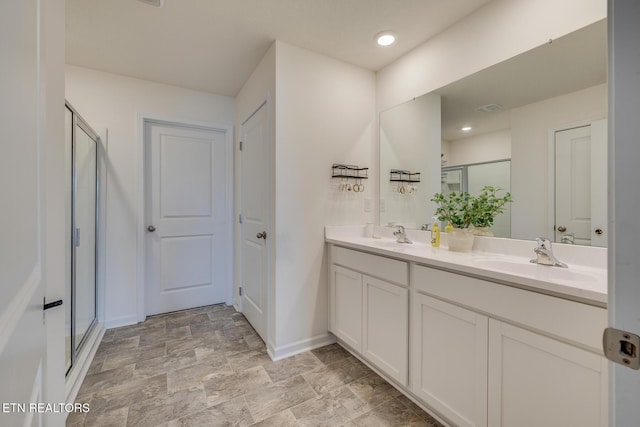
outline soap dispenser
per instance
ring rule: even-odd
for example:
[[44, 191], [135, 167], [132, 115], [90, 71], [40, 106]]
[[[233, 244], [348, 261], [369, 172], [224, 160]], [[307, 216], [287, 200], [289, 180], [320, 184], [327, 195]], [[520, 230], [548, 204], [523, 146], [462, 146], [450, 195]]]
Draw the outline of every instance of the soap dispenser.
[[440, 227], [439, 222], [437, 216], [432, 217], [431, 234], [431, 243], [432, 247], [436, 247], [436, 248], [440, 246]]

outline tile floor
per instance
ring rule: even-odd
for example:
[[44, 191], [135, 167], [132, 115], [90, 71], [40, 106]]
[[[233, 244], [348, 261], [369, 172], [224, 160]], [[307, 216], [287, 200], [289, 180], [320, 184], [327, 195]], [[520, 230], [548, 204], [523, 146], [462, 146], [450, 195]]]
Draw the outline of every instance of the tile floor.
[[90, 412], [86, 414], [74, 413], [68, 417], [66, 426], [151, 426], [155, 427], [202, 426], [440, 426], [440, 424], [345, 350], [334, 344], [276, 362], [270, 360], [264, 344], [243, 316], [231, 307], [217, 305], [152, 317], [140, 324], [107, 330], [77, 397], [77, 402], [90, 403]]

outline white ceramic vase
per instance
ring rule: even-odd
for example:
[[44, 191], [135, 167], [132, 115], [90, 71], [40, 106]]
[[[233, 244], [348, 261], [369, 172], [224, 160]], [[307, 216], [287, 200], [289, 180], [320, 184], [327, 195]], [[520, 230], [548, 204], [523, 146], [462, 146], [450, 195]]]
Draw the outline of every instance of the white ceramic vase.
[[475, 227], [470, 228], [471, 233], [472, 233], [477, 236], [485, 236], [492, 237], [494, 236], [492, 232], [489, 227], [477, 227], [473, 226]]

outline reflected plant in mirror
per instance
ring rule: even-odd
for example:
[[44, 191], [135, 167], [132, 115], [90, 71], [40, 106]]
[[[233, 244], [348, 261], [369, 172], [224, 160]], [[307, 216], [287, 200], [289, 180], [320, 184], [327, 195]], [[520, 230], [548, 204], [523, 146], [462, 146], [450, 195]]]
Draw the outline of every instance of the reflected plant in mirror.
[[504, 212], [506, 204], [514, 201], [511, 195], [508, 191], [501, 198], [496, 194], [500, 189], [489, 186], [485, 186], [479, 195], [472, 200], [471, 207], [472, 224], [474, 228], [478, 230], [482, 229], [486, 229], [485, 233], [480, 232], [477, 234], [492, 235], [489, 230], [494, 223], [496, 216]]
[[490, 186], [484, 186], [478, 196], [473, 196], [466, 192], [452, 192], [445, 195], [441, 193], [436, 193], [430, 201], [436, 203], [436, 214], [439, 220], [451, 225], [455, 228], [471, 228], [474, 234], [479, 235], [492, 236], [490, 229], [494, 222], [496, 216], [504, 212], [506, 204], [514, 201], [509, 191], [500, 197], [497, 193], [500, 189]]

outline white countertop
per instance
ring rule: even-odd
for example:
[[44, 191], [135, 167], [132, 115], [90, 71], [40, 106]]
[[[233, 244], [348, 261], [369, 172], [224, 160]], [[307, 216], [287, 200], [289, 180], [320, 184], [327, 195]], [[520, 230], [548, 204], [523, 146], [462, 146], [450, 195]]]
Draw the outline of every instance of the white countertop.
[[326, 226], [325, 231], [326, 242], [341, 246], [386, 256], [484, 279], [603, 307], [607, 305], [607, 293], [606, 248], [568, 247], [571, 245], [553, 245], [554, 252], [560, 260], [569, 264], [569, 268], [552, 267], [530, 263], [536, 242], [512, 239], [484, 238], [478, 239], [473, 251], [464, 253], [449, 251], [446, 246], [446, 234], [442, 234], [442, 246], [434, 249], [427, 241], [428, 233], [412, 230], [407, 235], [413, 240], [413, 244], [397, 244], [394, 237], [389, 237], [393, 230], [385, 227], [375, 227], [374, 236], [379, 234], [380, 238], [364, 237], [364, 227], [354, 226]]

